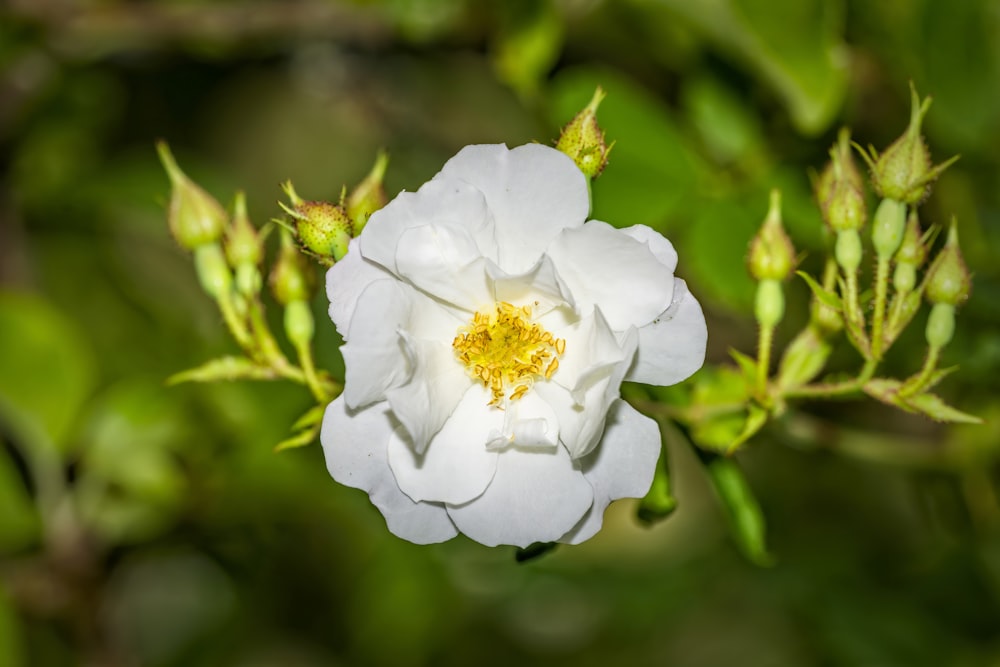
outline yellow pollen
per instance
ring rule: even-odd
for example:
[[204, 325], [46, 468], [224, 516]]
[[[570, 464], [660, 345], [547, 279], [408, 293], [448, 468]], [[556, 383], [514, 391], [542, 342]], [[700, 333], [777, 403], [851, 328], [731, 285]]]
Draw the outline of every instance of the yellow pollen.
[[453, 344], [457, 360], [466, 367], [470, 376], [491, 390], [492, 398], [489, 405], [496, 406], [501, 404], [506, 395], [512, 401], [522, 398], [538, 378], [550, 379], [559, 367], [558, 357], [565, 351], [565, 340], [556, 338], [539, 325], [530, 321], [532, 311], [530, 305], [516, 307], [506, 302], [498, 302], [492, 311], [476, 312], [469, 323], [460, 327]]

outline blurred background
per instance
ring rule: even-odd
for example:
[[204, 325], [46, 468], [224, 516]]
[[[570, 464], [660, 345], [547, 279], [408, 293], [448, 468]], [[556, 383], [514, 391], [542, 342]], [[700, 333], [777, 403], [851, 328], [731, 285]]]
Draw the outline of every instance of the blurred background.
[[[708, 0], [521, 0], [211, 1], [203, 0], [8, 0], [0, 9], [0, 666], [168, 666], [485, 665], [1000, 666], [1000, 661], [1000, 7], [992, 0]], [[423, 548], [393, 538], [363, 493], [331, 482], [318, 445], [276, 455], [271, 450], [311, 401], [304, 388], [280, 383], [163, 386], [168, 375], [236, 350], [164, 222], [168, 182], [156, 158], [153, 142], [166, 138], [187, 173], [226, 203], [242, 187], [258, 225], [278, 214], [279, 182], [291, 178], [306, 199], [333, 199], [364, 176], [380, 147], [391, 154], [386, 190], [415, 189], [466, 143], [552, 141], [600, 83], [609, 93], [598, 114], [614, 146], [609, 167], [593, 188], [594, 216], [622, 226], [641, 223], [660, 229], [679, 247], [680, 268], [709, 317], [709, 362], [725, 362], [729, 347], [753, 351], [752, 284], [743, 265], [748, 241], [766, 212], [768, 190], [782, 188], [788, 226], [807, 270], [820, 268], [824, 243], [807, 171], [821, 166], [841, 124], [851, 126], [857, 141], [884, 149], [907, 125], [910, 80], [935, 99], [924, 127], [935, 162], [961, 152], [921, 211], [926, 224], [956, 217], [975, 286], [942, 365], [962, 364], [940, 389], [947, 401], [988, 420], [984, 426], [947, 428], [864, 401], [806, 405], [763, 433], [737, 456], [766, 516], [773, 568], [757, 567], [741, 556], [699, 460], [684, 441], [669, 442], [678, 511], [652, 530], [638, 526], [630, 500], [611, 506], [604, 531], [588, 543], [518, 565], [512, 549], [488, 549], [463, 538]], [[922, 362], [924, 311], [887, 360], [888, 371], [905, 378]], [[777, 344], [786, 343], [806, 318], [807, 289], [793, 281]], [[333, 326], [320, 325], [319, 362], [336, 373], [341, 368]], [[855, 355], [844, 344], [833, 366], [856, 369]], [[325, 321], [323, 294], [314, 303], [318, 323]]]

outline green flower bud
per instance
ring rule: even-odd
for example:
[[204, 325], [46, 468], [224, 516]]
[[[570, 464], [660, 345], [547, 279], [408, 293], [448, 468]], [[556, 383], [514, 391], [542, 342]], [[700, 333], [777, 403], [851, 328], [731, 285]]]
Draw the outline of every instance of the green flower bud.
[[168, 211], [168, 223], [172, 234], [178, 243], [187, 250], [193, 250], [203, 245], [214, 243], [222, 237], [227, 225], [227, 217], [223, 208], [216, 199], [188, 178], [176, 162], [167, 144], [160, 140], [156, 145], [161, 162], [169, 177], [172, 188]]
[[599, 105], [606, 95], [602, 88], [598, 87], [588, 105], [571, 120], [563, 129], [555, 148], [569, 156], [589, 179], [593, 179], [600, 175], [607, 163], [609, 154], [613, 145], [609, 146], [605, 143], [605, 136], [597, 121], [596, 114]]
[[226, 233], [224, 242], [226, 255], [230, 265], [235, 268], [245, 264], [256, 266], [260, 265], [263, 255], [263, 248], [259, 234], [250, 221], [247, 213], [245, 193], [241, 191], [236, 194], [234, 202], [234, 212], [232, 224]]
[[929, 302], [933, 304], [946, 304], [954, 306], [959, 305], [968, 298], [971, 287], [971, 278], [960, 249], [958, 241], [957, 226], [953, 218], [949, 231], [947, 241], [935, 259], [928, 273], [925, 293]]
[[313, 268], [296, 247], [291, 236], [286, 230], [282, 229], [281, 236], [281, 247], [278, 258], [270, 275], [270, 282], [273, 294], [278, 302], [284, 306], [296, 301], [309, 301], [314, 291], [316, 282]]
[[853, 273], [857, 271], [863, 257], [863, 248], [860, 236], [857, 230], [845, 230], [847, 231], [838, 232], [835, 243], [835, 258], [837, 262], [843, 269], [847, 273]]
[[755, 302], [755, 316], [759, 324], [763, 327], [772, 328], [780, 322], [784, 315], [785, 302], [781, 282], [773, 279], [764, 279], [758, 283]]
[[871, 168], [873, 186], [880, 196], [913, 205], [919, 204], [929, 195], [932, 182], [959, 157], [954, 157], [939, 165], [932, 167], [930, 155], [921, 133], [922, 121], [931, 103], [931, 97], [926, 97], [922, 103], [911, 81], [911, 117], [909, 125], [903, 135], [892, 144], [880, 156], [873, 147], [869, 147], [869, 154], [861, 153]]
[[881, 258], [891, 257], [897, 250], [901, 244], [906, 227], [906, 205], [899, 201], [887, 198], [881, 201], [874, 216], [872, 232], [872, 242], [877, 255]]
[[928, 345], [934, 349], [941, 349], [950, 342], [954, 334], [955, 322], [955, 306], [947, 303], [936, 303], [932, 308], [926, 326], [925, 334]]
[[358, 237], [367, 223], [371, 214], [385, 206], [388, 201], [383, 185], [383, 180], [388, 164], [388, 155], [384, 152], [380, 152], [370, 173], [351, 192], [348, 196], [345, 203], [346, 212], [352, 223], [352, 236]]
[[206, 293], [216, 299], [223, 298], [232, 285], [232, 274], [226, 262], [223, 251], [220, 245], [216, 243], [198, 245], [194, 250], [195, 267], [199, 282]]
[[308, 345], [314, 334], [314, 319], [307, 301], [301, 300], [296, 300], [288, 303], [284, 314], [284, 327], [289, 340], [296, 346]]
[[755, 280], [784, 280], [793, 271], [795, 264], [795, 251], [792, 243], [782, 225], [781, 214], [781, 199], [779, 190], [772, 190], [770, 197], [769, 209], [761, 229], [751, 242], [748, 258], [748, 269]]
[[909, 214], [902, 242], [895, 255], [896, 265], [893, 278], [893, 285], [897, 292], [905, 293], [914, 289], [916, 285], [916, 272], [926, 259], [927, 252], [916, 211], [912, 210]]
[[845, 128], [840, 131], [837, 144], [830, 150], [831, 160], [816, 181], [816, 196], [824, 220], [834, 231], [857, 230], [863, 228], [867, 218], [867, 210], [864, 194], [864, 183], [852, 157], [849, 131]]
[[342, 205], [327, 202], [305, 201], [298, 197], [291, 183], [287, 182], [284, 188], [292, 203], [292, 207], [281, 204], [282, 208], [293, 218], [293, 224], [297, 240], [306, 251], [326, 266], [331, 266], [346, 255], [352, 235], [352, 224], [347, 212]]

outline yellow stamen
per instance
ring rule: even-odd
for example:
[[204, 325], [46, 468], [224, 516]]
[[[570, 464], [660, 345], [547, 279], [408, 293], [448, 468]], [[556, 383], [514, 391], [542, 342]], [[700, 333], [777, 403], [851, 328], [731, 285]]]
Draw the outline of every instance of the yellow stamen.
[[489, 405], [499, 406], [506, 396], [512, 401], [520, 399], [529, 391], [536, 379], [550, 379], [558, 368], [558, 358], [566, 349], [565, 339], [558, 339], [539, 325], [531, 321], [532, 307], [527, 305], [518, 307], [506, 302], [497, 302], [492, 311], [475, 312], [469, 324], [461, 327], [453, 341], [456, 359], [468, 369], [468, 374], [490, 389], [492, 396]]

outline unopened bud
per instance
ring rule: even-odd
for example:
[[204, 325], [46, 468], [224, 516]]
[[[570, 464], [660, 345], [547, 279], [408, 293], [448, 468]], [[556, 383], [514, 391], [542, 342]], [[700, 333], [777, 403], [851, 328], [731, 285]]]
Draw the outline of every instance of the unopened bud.
[[369, 173], [351, 192], [346, 199], [345, 208], [352, 225], [352, 236], [358, 237], [367, 223], [371, 214], [385, 206], [388, 200], [383, 184], [383, 180], [388, 164], [388, 155], [384, 152], [379, 152], [375, 164]]
[[312, 267], [306, 259], [297, 249], [290, 235], [286, 230], [282, 229], [281, 234], [281, 247], [278, 258], [271, 273], [270, 282], [273, 293], [277, 301], [284, 306], [296, 301], [308, 301], [311, 297], [315, 287], [315, 276]]
[[764, 222], [758, 233], [751, 242], [748, 260], [748, 269], [755, 280], [785, 280], [795, 267], [795, 252], [792, 243], [783, 227], [781, 217], [781, 199], [779, 190], [772, 190], [770, 197], [770, 206]]
[[917, 214], [914, 209], [909, 214], [902, 242], [894, 257], [896, 264], [893, 279], [894, 288], [899, 292], [905, 293], [914, 289], [916, 285], [916, 271], [926, 261], [927, 250], [923, 239]]
[[604, 133], [597, 121], [596, 114], [598, 107], [606, 94], [599, 86], [588, 105], [571, 120], [563, 129], [555, 148], [569, 156], [589, 179], [593, 179], [600, 175], [607, 163], [612, 146], [606, 145]]
[[879, 258], [890, 258], [900, 246], [903, 238], [906, 226], [906, 205], [897, 200], [886, 198], [881, 201], [876, 211], [873, 221], [872, 236], [873, 246]]
[[237, 286], [240, 293], [249, 296], [259, 293], [262, 281], [259, 267], [263, 254], [263, 246], [261, 236], [251, 223], [247, 214], [245, 194], [240, 190], [235, 197], [233, 221], [226, 234], [224, 243], [226, 255], [230, 266], [235, 270]]
[[945, 246], [941, 249], [928, 272], [925, 294], [929, 302], [933, 304], [946, 304], [954, 306], [959, 305], [968, 298], [971, 287], [971, 278], [959, 246], [956, 221], [952, 220]]
[[292, 203], [291, 207], [281, 204], [282, 208], [292, 217], [296, 237], [303, 249], [326, 266], [331, 266], [346, 255], [352, 235], [352, 225], [344, 206], [327, 202], [305, 201], [298, 197], [291, 183], [286, 181], [284, 188]]
[[831, 160], [820, 175], [816, 183], [816, 195], [824, 221], [835, 231], [856, 230], [863, 228], [867, 218], [867, 209], [864, 196], [864, 183], [852, 157], [849, 129], [840, 130], [838, 141], [830, 151]]
[[931, 157], [921, 133], [922, 121], [932, 102], [929, 96], [921, 101], [911, 81], [911, 120], [904, 134], [879, 155], [873, 147], [869, 148], [869, 154], [861, 153], [871, 168], [873, 186], [880, 196], [913, 205], [919, 204], [929, 195], [932, 182], [959, 157], [954, 157], [937, 166], [932, 166]]
[[226, 213], [217, 200], [187, 177], [177, 164], [166, 142], [160, 141], [155, 144], [162, 164], [168, 175], [172, 186], [168, 212], [168, 221], [171, 233], [179, 244], [187, 250], [194, 250], [200, 246], [218, 241], [224, 233], [227, 223]]

